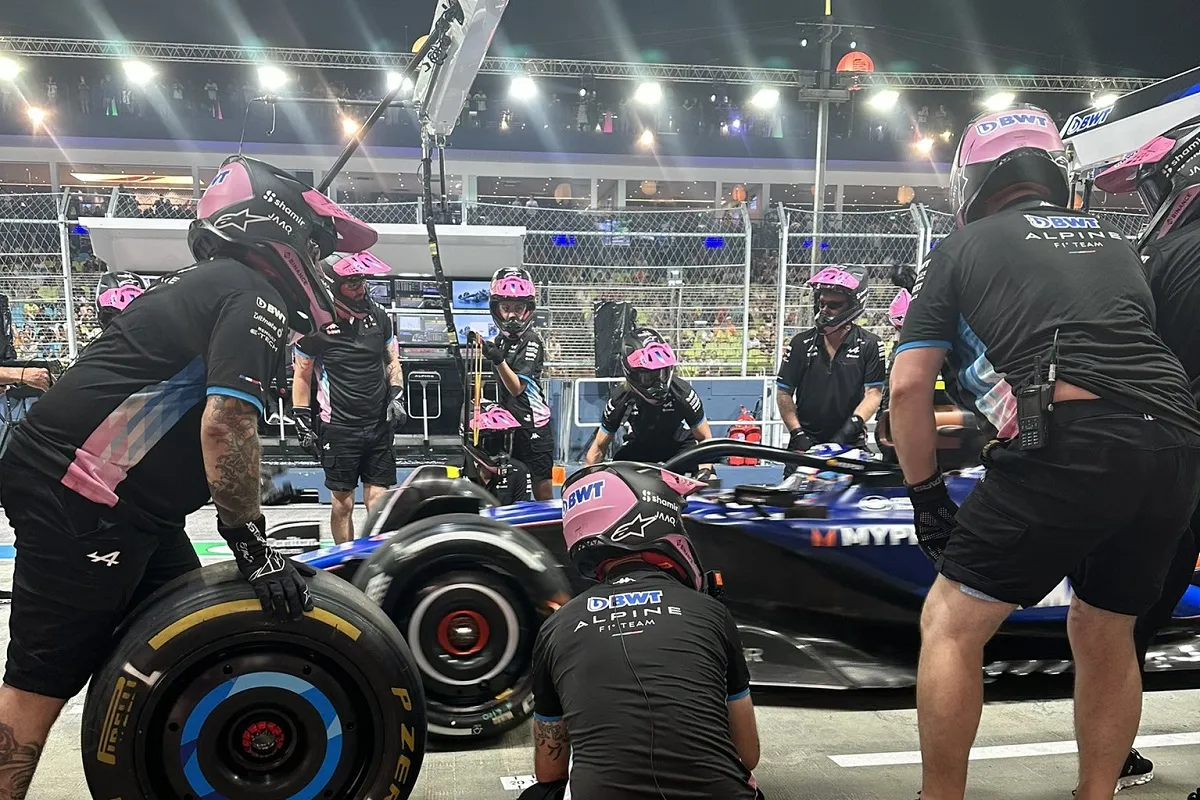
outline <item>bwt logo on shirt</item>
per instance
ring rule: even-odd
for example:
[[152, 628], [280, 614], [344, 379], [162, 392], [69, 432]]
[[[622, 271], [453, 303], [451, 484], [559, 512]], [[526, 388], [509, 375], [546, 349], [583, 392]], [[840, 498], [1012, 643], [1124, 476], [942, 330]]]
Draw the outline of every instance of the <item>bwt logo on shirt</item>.
[[1049, 121], [1045, 116], [1031, 113], [1014, 113], [1001, 116], [997, 119], [979, 123], [976, 127], [979, 136], [987, 136], [998, 130], [1017, 125], [1031, 125], [1044, 128], [1049, 127]]
[[1095, 218], [1080, 216], [1037, 216], [1028, 214], [1024, 217], [1034, 229], [1100, 229], [1100, 222]]
[[588, 611], [595, 612], [611, 609], [657, 604], [662, 603], [662, 593], [659, 589], [654, 591], [630, 592], [614, 595], [607, 597], [589, 597], [587, 604]]
[[604, 484], [600, 481], [577, 488], [571, 491], [568, 495], [566, 502], [566, 509], [572, 509], [577, 505], [582, 503], [602, 498]]

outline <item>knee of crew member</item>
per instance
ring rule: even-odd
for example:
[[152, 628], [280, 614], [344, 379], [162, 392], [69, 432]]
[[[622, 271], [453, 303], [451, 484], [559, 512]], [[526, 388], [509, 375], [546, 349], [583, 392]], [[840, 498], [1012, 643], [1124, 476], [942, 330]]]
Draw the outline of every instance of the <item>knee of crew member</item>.
[[348, 491], [344, 492], [332, 492], [332, 507], [335, 513], [347, 514], [352, 512], [355, 504], [354, 491]]
[[1105, 610], [1089, 604], [1075, 595], [1072, 599], [1068, 614], [1068, 633], [1073, 650], [1078, 656], [1085, 655], [1091, 650], [1101, 657], [1116, 654], [1115, 648], [1125, 642], [1132, 649], [1136, 617]]

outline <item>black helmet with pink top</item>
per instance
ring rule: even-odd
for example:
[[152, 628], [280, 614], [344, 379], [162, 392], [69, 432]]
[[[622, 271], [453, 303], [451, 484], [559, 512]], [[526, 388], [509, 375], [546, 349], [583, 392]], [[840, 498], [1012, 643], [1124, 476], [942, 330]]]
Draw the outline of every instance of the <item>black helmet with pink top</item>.
[[333, 302], [325, 286], [319, 261], [337, 252], [359, 253], [374, 245], [379, 235], [371, 228], [347, 213], [325, 195], [288, 173], [258, 160], [239, 155], [227, 158], [199, 201], [197, 215], [188, 232], [188, 243], [194, 257], [201, 261], [221, 257], [230, 257], [264, 274], [282, 297], [289, 310], [289, 326], [299, 334], [308, 334], [333, 322]]
[[1118, 194], [1136, 191], [1151, 219], [1140, 236], [1139, 246], [1150, 243], [1200, 217], [1200, 116], [1156, 138], [1131, 155], [1096, 178], [1095, 186], [1103, 191]]
[[[852, 322], [864, 313], [869, 293], [869, 282], [866, 268], [859, 266], [835, 266], [825, 267], [806, 283], [813, 289], [813, 309], [815, 325], [822, 334], [829, 334]], [[839, 308], [831, 310], [827, 307], [822, 307], [821, 295], [825, 293], [838, 293], [846, 298], [845, 303]]]
[[667, 398], [674, 378], [675, 370], [679, 363], [676, 355], [667, 340], [654, 329], [649, 327], [638, 327], [624, 336], [620, 345], [621, 365], [626, 380], [634, 392], [650, 403], [656, 405], [661, 404]]
[[[529, 273], [521, 267], [506, 267], [495, 272], [491, 281], [489, 307], [493, 320], [502, 333], [509, 338], [516, 338], [525, 332], [533, 324], [533, 314], [536, 308], [536, 287]], [[500, 304], [507, 302], [524, 303], [524, 310], [517, 318], [508, 318], [500, 312]]]
[[[488, 401], [483, 403], [478, 413], [472, 413], [470, 420], [470, 427], [472, 434], [467, 439], [466, 450], [480, 471], [495, 475], [499, 472], [497, 458], [511, 450], [508, 441], [508, 432], [521, 428], [520, 423], [510, 412], [497, 403]], [[479, 430], [479, 442], [476, 446], [473, 433]]]
[[104, 273], [99, 280], [95, 305], [97, 318], [102, 327], [107, 327], [126, 307], [147, 290], [146, 281], [134, 273], [124, 272], [116, 273]]
[[339, 317], [348, 320], [363, 319], [371, 314], [373, 303], [365, 285], [354, 286], [355, 283], [365, 283], [366, 277], [388, 275], [392, 269], [369, 251], [325, 260], [323, 273]]
[[649, 464], [630, 462], [613, 462], [584, 468], [572, 474], [563, 485], [563, 531], [569, 558], [586, 578], [602, 580], [601, 566], [609, 561], [635, 555], [671, 574], [687, 586], [704, 592], [708, 582], [693, 545], [682, 524], [684, 498], [705, 484]]

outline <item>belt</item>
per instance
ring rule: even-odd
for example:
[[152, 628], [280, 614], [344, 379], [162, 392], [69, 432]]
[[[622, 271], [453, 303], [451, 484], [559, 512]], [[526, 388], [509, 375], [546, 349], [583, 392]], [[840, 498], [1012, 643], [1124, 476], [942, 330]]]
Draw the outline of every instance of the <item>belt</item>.
[[1051, 425], [1060, 425], [1091, 418], [1106, 416], [1143, 417], [1143, 413], [1106, 399], [1096, 399], [1094, 400], [1069, 400], [1054, 403], [1049, 417]]

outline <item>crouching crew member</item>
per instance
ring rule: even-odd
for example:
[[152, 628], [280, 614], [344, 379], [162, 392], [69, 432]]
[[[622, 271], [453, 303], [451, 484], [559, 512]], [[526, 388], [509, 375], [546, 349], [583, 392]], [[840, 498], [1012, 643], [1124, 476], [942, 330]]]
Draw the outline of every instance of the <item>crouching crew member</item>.
[[866, 443], [866, 423], [876, 412], [880, 404], [885, 375], [883, 340], [853, 322], [864, 312], [869, 287], [865, 268], [832, 266], [824, 269], [807, 282], [813, 291], [815, 327], [797, 334], [786, 347], [777, 378], [776, 400], [780, 416], [790, 433], [788, 450], [803, 452], [820, 443], [833, 443], [863, 448]]
[[695, 444], [712, 438], [701, 399], [688, 382], [674, 374], [679, 362], [669, 343], [654, 329], [640, 326], [625, 336], [621, 344], [621, 364], [626, 380], [605, 406], [600, 425], [584, 459], [584, 465], [594, 465], [603, 460], [616, 433], [626, 421], [631, 432], [612, 460], [662, 463]]
[[[337, 321], [334, 327], [303, 338], [294, 350], [293, 414], [302, 446], [320, 460], [325, 473], [325, 485], [332, 493], [331, 526], [335, 543], [344, 543], [354, 539], [353, 516], [355, 493], [361, 479], [364, 503], [369, 510], [396, 480], [396, 461], [393, 446], [394, 427], [407, 420], [402, 391], [403, 379], [396, 341], [389, 315], [369, 298], [366, 276], [388, 274], [391, 268], [367, 252], [324, 265], [324, 275], [335, 306]], [[319, 425], [314, 425], [311, 405], [314, 392], [319, 409]]]
[[539, 784], [526, 792], [525, 798], [571, 798], [575, 800], [674, 800], [678, 798], [752, 799], [758, 796], [751, 773], [760, 755], [747, 669], [736, 625], [728, 609], [712, 596], [720, 579], [704, 572], [680, 519], [684, 497], [703, 484], [647, 464], [619, 462], [582, 469], [571, 476], [564, 486], [564, 538], [571, 561], [585, 577], [601, 582], [561, 607], [543, 626], [535, 644], [533, 683], [535, 695], [535, 774]]

